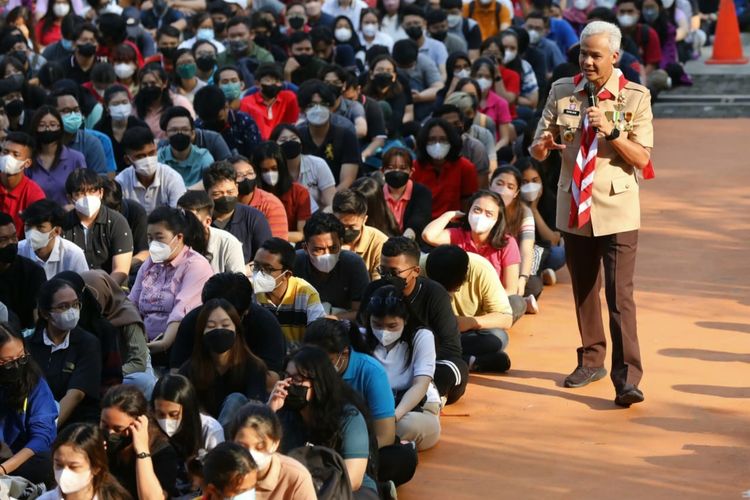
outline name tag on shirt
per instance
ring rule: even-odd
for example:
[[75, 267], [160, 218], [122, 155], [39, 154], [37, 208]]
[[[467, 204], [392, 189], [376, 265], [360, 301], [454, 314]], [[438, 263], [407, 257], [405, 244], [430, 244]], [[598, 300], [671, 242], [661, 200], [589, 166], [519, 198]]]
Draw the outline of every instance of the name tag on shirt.
[[574, 116], [580, 116], [580, 112], [579, 110], [571, 109], [566, 109], [562, 111], [564, 114]]

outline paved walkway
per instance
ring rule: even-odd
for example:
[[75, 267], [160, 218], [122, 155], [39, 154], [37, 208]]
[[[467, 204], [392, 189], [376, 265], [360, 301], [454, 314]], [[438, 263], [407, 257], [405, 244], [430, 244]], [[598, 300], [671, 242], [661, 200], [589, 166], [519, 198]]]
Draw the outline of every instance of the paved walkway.
[[464, 400], [445, 409], [442, 440], [436, 448], [420, 455], [420, 467], [412, 482], [398, 490], [401, 499], [478, 499], [595, 498], [650, 499], [740, 498], [750, 487], [750, 284], [750, 165], [743, 148], [748, 142], [749, 120], [661, 120], [656, 123], [657, 149], [654, 154], [657, 178], [642, 185], [642, 228], [636, 277], [639, 330], [645, 374], [641, 385], [647, 401], [628, 410], [613, 406], [613, 390], [608, 378], [579, 390], [562, 388], [562, 378], [574, 368], [578, 337], [568, 275], [562, 272], [558, 286], [546, 289], [540, 303], [542, 315], [524, 318], [511, 332], [512, 371], [504, 376], [473, 376]]

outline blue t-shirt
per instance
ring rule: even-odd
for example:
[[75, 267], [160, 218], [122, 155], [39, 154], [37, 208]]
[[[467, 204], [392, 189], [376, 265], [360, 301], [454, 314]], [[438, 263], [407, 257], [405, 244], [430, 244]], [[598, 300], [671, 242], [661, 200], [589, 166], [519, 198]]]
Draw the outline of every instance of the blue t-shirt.
[[575, 31], [568, 21], [551, 17], [550, 20], [550, 30], [547, 37], [557, 43], [564, 55], [569, 48], [579, 42], [578, 38]]
[[372, 415], [373, 420], [378, 420], [395, 416], [395, 403], [393, 395], [388, 379], [387, 374], [381, 364], [374, 358], [366, 354], [360, 353], [350, 348], [349, 364], [343, 375], [343, 380], [364, 397]]
[[[345, 411], [346, 415], [342, 418], [341, 425], [341, 444], [339, 452], [343, 459], [369, 459], [370, 454], [369, 441], [369, 436], [365, 419], [360, 412], [351, 406], [346, 406]], [[365, 474], [361, 486], [377, 491], [377, 487], [374, 481], [369, 475]]]
[[6, 443], [14, 454], [25, 448], [29, 448], [36, 454], [49, 452], [56, 435], [56, 421], [58, 414], [57, 407], [49, 386], [44, 379], [40, 380], [29, 393], [21, 412], [10, 410], [3, 391], [0, 387], [0, 442]]

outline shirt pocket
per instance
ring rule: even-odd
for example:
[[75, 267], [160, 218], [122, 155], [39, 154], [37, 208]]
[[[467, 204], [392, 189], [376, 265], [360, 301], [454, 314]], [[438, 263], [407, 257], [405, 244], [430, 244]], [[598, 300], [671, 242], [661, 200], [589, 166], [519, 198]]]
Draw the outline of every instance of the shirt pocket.
[[617, 177], [612, 179], [611, 184], [611, 195], [617, 195], [628, 191], [632, 191], [636, 189], [636, 181], [634, 177], [627, 176], [629, 177]]

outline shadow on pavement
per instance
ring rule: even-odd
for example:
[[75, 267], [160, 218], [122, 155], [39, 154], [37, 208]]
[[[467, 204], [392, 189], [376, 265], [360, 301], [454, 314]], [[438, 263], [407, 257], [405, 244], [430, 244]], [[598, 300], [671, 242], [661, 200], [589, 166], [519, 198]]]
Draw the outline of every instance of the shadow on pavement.
[[716, 351], [704, 349], [680, 348], [668, 348], [659, 350], [658, 354], [669, 357], [682, 358], [691, 358], [704, 361], [727, 362], [737, 362], [750, 363], [750, 353], [739, 353]]
[[695, 324], [700, 327], [708, 329], [714, 329], [730, 331], [744, 333], [750, 333], [750, 324], [731, 322], [709, 321], [697, 321]]
[[750, 387], [731, 387], [708, 385], [674, 385], [672, 389], [679, 391], [694, 394], [698, 394], [728, 398], [750, 398]]

